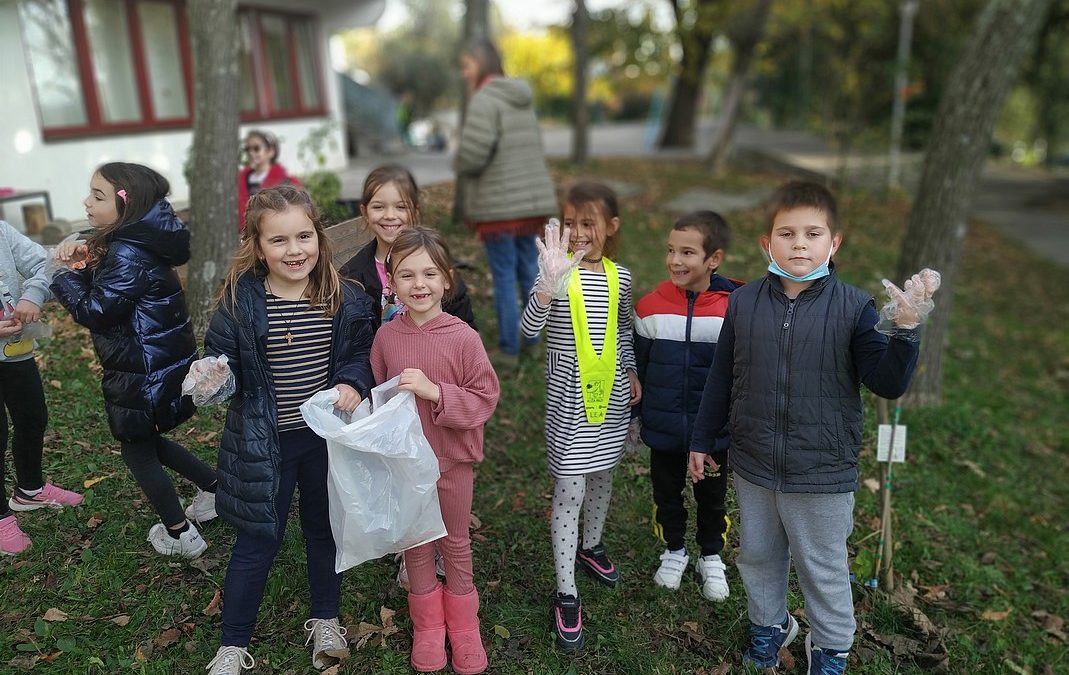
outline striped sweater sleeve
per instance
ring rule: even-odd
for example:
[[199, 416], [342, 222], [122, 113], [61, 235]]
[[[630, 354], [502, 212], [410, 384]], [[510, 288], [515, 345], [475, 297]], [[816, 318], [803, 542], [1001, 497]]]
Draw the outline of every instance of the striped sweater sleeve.
[[[552, 302], [548, 305], [541, 305], [538, 300], [534, 292], [532, 292], [524, 309], [521, 320], [521, 332], [526, 337], [535, 337], [539, 335], [546, 325]], [[535, 281], [534, 288], [538, 287], [539, 274]]]

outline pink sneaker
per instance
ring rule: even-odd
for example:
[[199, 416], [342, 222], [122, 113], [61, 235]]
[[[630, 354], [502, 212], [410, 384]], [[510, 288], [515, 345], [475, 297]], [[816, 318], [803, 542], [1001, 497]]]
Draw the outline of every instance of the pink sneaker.
[[20, 528], [14, 515], [0, 519], [0, 554], [9, 555], [16, 555], [26, 550], [31, 545], [31, 540]]
[[8, 503], [10, 509], [17, 512], [34, 510], [45, 507], [59, 509], [65, 506], [78, 506], [83, 500], [82, 495], [56, 486], [50, 483], [45, 483], [41, 492], [32, 497], [26, 496], [21, 490], [16, 487]]

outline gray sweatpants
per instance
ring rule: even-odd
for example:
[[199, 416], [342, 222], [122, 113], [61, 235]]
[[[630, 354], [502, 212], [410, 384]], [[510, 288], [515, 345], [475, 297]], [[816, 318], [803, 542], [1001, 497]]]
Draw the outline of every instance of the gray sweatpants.
[[787, 613], [788, 572], [792, 557], [805, 602], [805, 611], [810, 624], [813, 644], [822, 648], [846, 652], [851, 648], [856, 626], [854, 618], [847, 554], [847, 540], [852, 530], [853, 493], [823, 494], [777, 492], [751, 483], [735, 474], [734, 481], [740, 513], [740, 549], [737, 566], [747, 593], [749, 618], [752, 623], [762, 626], [783, 623]]

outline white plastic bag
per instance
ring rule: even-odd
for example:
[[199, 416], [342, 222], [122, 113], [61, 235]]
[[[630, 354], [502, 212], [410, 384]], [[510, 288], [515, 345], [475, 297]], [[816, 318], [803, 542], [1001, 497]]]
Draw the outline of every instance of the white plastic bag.
[[362, 401], [347, 424], [332, 406], [339, 396], [335, 389], [320, 391], [299, 407], [310, 429], [326, 440], [328, 453], [328, 493], [331, 527], [337, 547], [336, 571], [341, 572], [368, 560], [403, 551], [445, 536], [447, 532], [442, 519], [436, 483], [440, 476], [438, 461], [423, 433], [413, 394], [397, 390], [398, 377], [373, 389], [371, 400]]

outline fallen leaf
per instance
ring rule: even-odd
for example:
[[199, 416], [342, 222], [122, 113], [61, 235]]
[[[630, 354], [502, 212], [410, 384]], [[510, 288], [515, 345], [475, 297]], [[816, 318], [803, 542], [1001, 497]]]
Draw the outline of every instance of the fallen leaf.
[[141, 644], [135, 649], [134, 657], [136, 661], [142, 662], [146, 661], [152, 656], [153, 650], [153, 643], [149, 641]]
[[62, 390], [62, 383], [60, 380], [56, 379], [52, 379], [48, 382], [53, 388]]
[[964, 459], [955, 460], [955, 464], [967, 468], [980, 478], [986, 478], [986, 474], [979, 464], [973, 461]]
[[119, 626], [126, 626], [130, 621], [130, 617], [124, 614], [112, 618], [110, 621], [115, 624]]
[[511, 632], [505, 627], [499, 624], [495, 624], [493, 629], [495, 634], [503, 639], [507, 639], [511, 637]]
[[1007, 618], [1010, 614], [1011, 610], [998, 611], [992, 610], [986, 610], [981, 614], [981, 618], [988, 621], [1001, 621]]
[[100, 476], [88, 479], [83, 482], [83, 487], [88, 489], [92, 487], [98, 483], [110, 477], [114, 474], [107, 474], [109, 475]]
[[384, 628], [391, 627], [393, 626], [393, 618], [396, 613], [396, 611], [384, 606], [380, 606], [379, 616]]
[[221, 597], [221, 590], [216, 589], [212, 598], [208, 605], [202, 610], [202, 614], [206, 616], [214, 616], [221, 613], [220, 605]]
[[1031, 675], [1031, 670], [1026, 666], [1021, 666], [1017, 664], [1008, 658], [1005, 658], [1003, 662], [1009, 669], [1011, 671], [1020, 675]]
[[202, 443], [208, 443], [219, 434], [215, 431], [210, 431], [196, 437], [196, 441]]
[[44, 614], [42, 618], [46, 621], [53, 622], [65, 621], [68, 619], [68, 615], [64, 612], [54, 607], [48, 609]]
[[181, 636], [181, 631], [177, 628], [172, 627], [165, 630], [159, 634], [155, 640], [156, 645], [161, 648], [165, 648], [177, 642]]
[[479, 530], [482, 526], [482, 521], [475, 513], [471, 513], [470, 518], [470, 528], [474, 530]]
[[1042, 610], [1032, 612], [1031, 616], [1038, 620], [1045, 631], [1052, 636], [1063, 642], [1069, 641], [1069, 637], [1063, 629], [1065, 624], [1065, 620], [1059, 616], [1054, 615]]
[[210, 569], [217, 567], [220, 563], [219, 559], [202, 556], [195, 559], [189, 563], [190, 566], [207, 574]]
[[863, 485], [869, 490], [874, 493], [879, 491], [880, 487], [880, 484], [878, 480], [874, 478], [868, 478], [863, 481]]
[[88, 520], [87, 519], [86, 526], [90, 529], [94, 529], [98, 527], [103, 521], [102, 515], [98, 512], [94, 512]]
[[327, 670], [320, 671], [320, 675], [338, 675], [340, 672], [341, 665], [340, 663], [325, 669]]
[[24, 670], [32, 670], [36, 664], [40, 659], [40, 655], [35, 653], [33, 654], [27, 654], [16, 656], [9, 661], [7, 665]]

